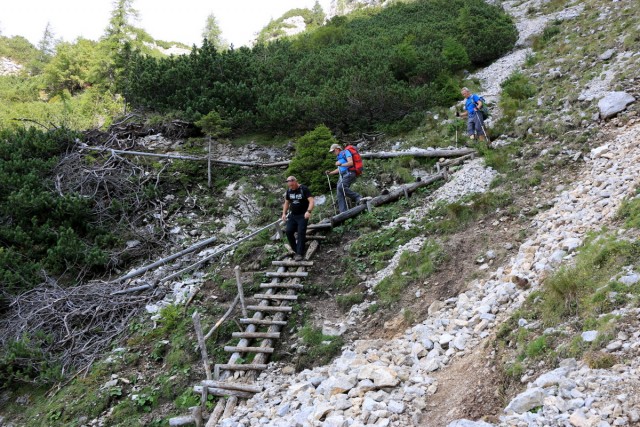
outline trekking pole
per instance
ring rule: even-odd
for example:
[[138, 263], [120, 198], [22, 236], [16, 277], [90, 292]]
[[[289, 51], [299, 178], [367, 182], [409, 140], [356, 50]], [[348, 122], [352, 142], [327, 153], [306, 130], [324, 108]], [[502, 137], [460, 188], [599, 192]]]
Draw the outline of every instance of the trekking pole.
[[339, 214], [337, 212], [337, 211], [335, 199], [334, 200], [333, 192], [330, 180], [328, 174], [325, 174], [327, 178], [330, 190], [330, 193], [334, 210], [335, 215]]
[[487, 142], [487, 144], [490, 144], [490, 140], [483, 123], [483, 120], [480, 120], [478, 117], [478, 121], [480, 125], [480, 127], [483, 131], [485, 138]]

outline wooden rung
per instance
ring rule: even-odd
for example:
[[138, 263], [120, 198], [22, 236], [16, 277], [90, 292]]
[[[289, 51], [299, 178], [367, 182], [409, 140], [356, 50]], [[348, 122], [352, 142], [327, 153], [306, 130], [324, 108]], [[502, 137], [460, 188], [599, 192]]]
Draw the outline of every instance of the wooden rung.
[[326, 236], [316, 235], [306, 235], [306, 240], [326, 240], [327, 237]]
[[333, 227], [331, 223], [329, 222], [324, 222], [326, 223], [311, 224], [307, 226], [307, 229], [310, 230], [329, 229]]
[[290, 283], [261, 283], [259, 287], [264, 289], [265, 288], [270, 288], [295, 289], [303, 289], [304, 286], [302, 284]]
[[284, 326], [288, 323], [286, 321], [268, 320], [261, 319], [245, 318], [241, 318], [240, 321], [241, 324], [267, 325], [279, 325]]
[[280, 332], [233, 332], [232, 335], [233, 338], [253, 338], [274, 339], [280, 339]]
[[289, 300], [296, 301], [298, 297], [295, 295], [278, 295], [260, 294], [256, 294], [252, 297], [256, 299], [273, 300]]
[[[233, 390], [208, 387], [208, 393], [217, 396], [235, 396], [241, 398], [249, 399], [253, 397], [255, 393]], [[201, 394], [204, 386], [194, 386], [193, 389], [195, 393]]]
[[282, 260], [280, 261], [272, 261], [272, 265], [277, 266], [295, 267], [302, 266], [313, 266], [315, 262], [311, 261], [302, 261], [286, 260]]
[[292, 307], [288, 306], [269, 306], [255, 305], [251, 305], [246, 307], [248, 311], [249, 310], [261, 312], [290, 312], [292, 311]]
[[266, 370], [268, 366], [267, 364], [216, 364], [215, 367], [217, 369], [235, 371], [261, 370]]
[[266, 272], [266, 276], [269, 277], [284, 277], [288, 278], [293, 277], [306, 277], [308, 276], [308, 272]]
[[247, 353], [251, 352], [256, 353], [268, 353], [270, 354], [274, 352], [274, 349], [269, 347], [247, 347], [229, 346], [225, 346], [223, 351], [233, 353], [237, 352], [242, 353]]
[[262, 392], [264, 388], [262, 386], [258, 386], [249, 384], [233, 383], [211, 380], [203, 380], [200, 385], [204, 386], [229, 390], [246, 391], [244, 392], [258, 393]]

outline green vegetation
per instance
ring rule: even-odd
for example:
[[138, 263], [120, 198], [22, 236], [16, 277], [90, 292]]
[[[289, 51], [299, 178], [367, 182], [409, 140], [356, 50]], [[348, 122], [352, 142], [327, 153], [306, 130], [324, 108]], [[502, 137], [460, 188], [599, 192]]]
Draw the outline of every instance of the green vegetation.
[[478, 0], [421, 0], [409, 3], [398, 3], [382, 9], [364, 9], [348, 17], [336, 16], [326, 25], [291, 40], [282, 40], [249, 48], [234, 49], [220, 53], [215, 46], [207, 42], [187, 56], [159, 60], [133, 52], [120, 89], [134, 106], [151, 107], [161, 112], [179, 111], [191, 121], [214, 110], [238, 133], [259, 129], [264, 132], [304, 132], [323, 122], [330, 129], [351, 132], [389, 124], [436, 105], [448, 105], [459, 97], [456, 74], [469, 64], [486, 64], [511, 49], [517, 37], [515, 27], [501, 9]]
[[313, 194], [320, 194], [328, 192], [328, 183], [323, 171], [335, 169], [335, 156], [328, 151], [329, 147], [338, 141], [331, 134], [331, 130], [322, 124], [298, 139], [296, 146], [296, 152], [286, 172], [287, 176], [291, 175], [296, 176], [299, 182], [303, 183], [308, 186]]
[[410, 252], [405, 252], [401, 255], [398, 266], [392, 275], [383, 279], [374, 289], [381, 304], [389, 304], [399, 301], [402, 296], [406, 294], [406, 290], [409, 285], [423, 282], [434, 272], [438, 265], [445, 258], [439, 245], [432, 241], [426, 241], [418, 252], [414, 253]]
[[7, 292], [26, 291], [43, 281], [43, 271], [72, 278], [84, 271], [102, 270], [109, 260], [105, 251], [115, 239], [107, 228], [96, 225], [92, 207], [92, 200], [70, 193], [60, 195], [54, 191], [52, 172], [58, 161], [58, 156], [66, 151], [74, 142], [75, 134], [64, 129], [48, 133], [30, 129], [13, 132], [7, 131], [0, 133], [0, 178], [0, 226], [0, 278]]
[[297, 366], [298, 370], [309, 368], [326, 364], [331, 361], [334, 356], [339, 353], [344, 342], [342, 338], [338, 336], [325, 336], [320, 329], [307, 325], [300, 330], [299, 334], [307, 350], [301, 355], [297, 361]]

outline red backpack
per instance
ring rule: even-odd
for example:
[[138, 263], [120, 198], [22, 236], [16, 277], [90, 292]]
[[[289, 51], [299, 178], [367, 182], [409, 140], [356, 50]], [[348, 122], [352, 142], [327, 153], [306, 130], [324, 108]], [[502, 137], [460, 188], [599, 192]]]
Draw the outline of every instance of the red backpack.
[[355, 172], [356, 176], [362, 175], [363, 169], [363, 161], [361, 156], [356, 147], [352, 145], [348, 145], [344, 148], [351, 153], [353, 161], [353, 166], [349, 167], [348, 169]]

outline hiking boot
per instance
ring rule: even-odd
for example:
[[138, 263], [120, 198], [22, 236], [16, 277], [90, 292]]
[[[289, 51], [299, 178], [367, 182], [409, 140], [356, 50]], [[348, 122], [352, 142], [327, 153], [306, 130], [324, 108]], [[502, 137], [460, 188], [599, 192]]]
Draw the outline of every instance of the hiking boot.
[[294, 260], [297, 261], [301, 261], [303, 260], [303, 256], [299, 254], [297, 254], [294, 256]]
[[366, 204], [368, 201], [372, 200], [372, 197], [367, 196], [365, 197], [361, 197], [358, 203], [360, 205]]

